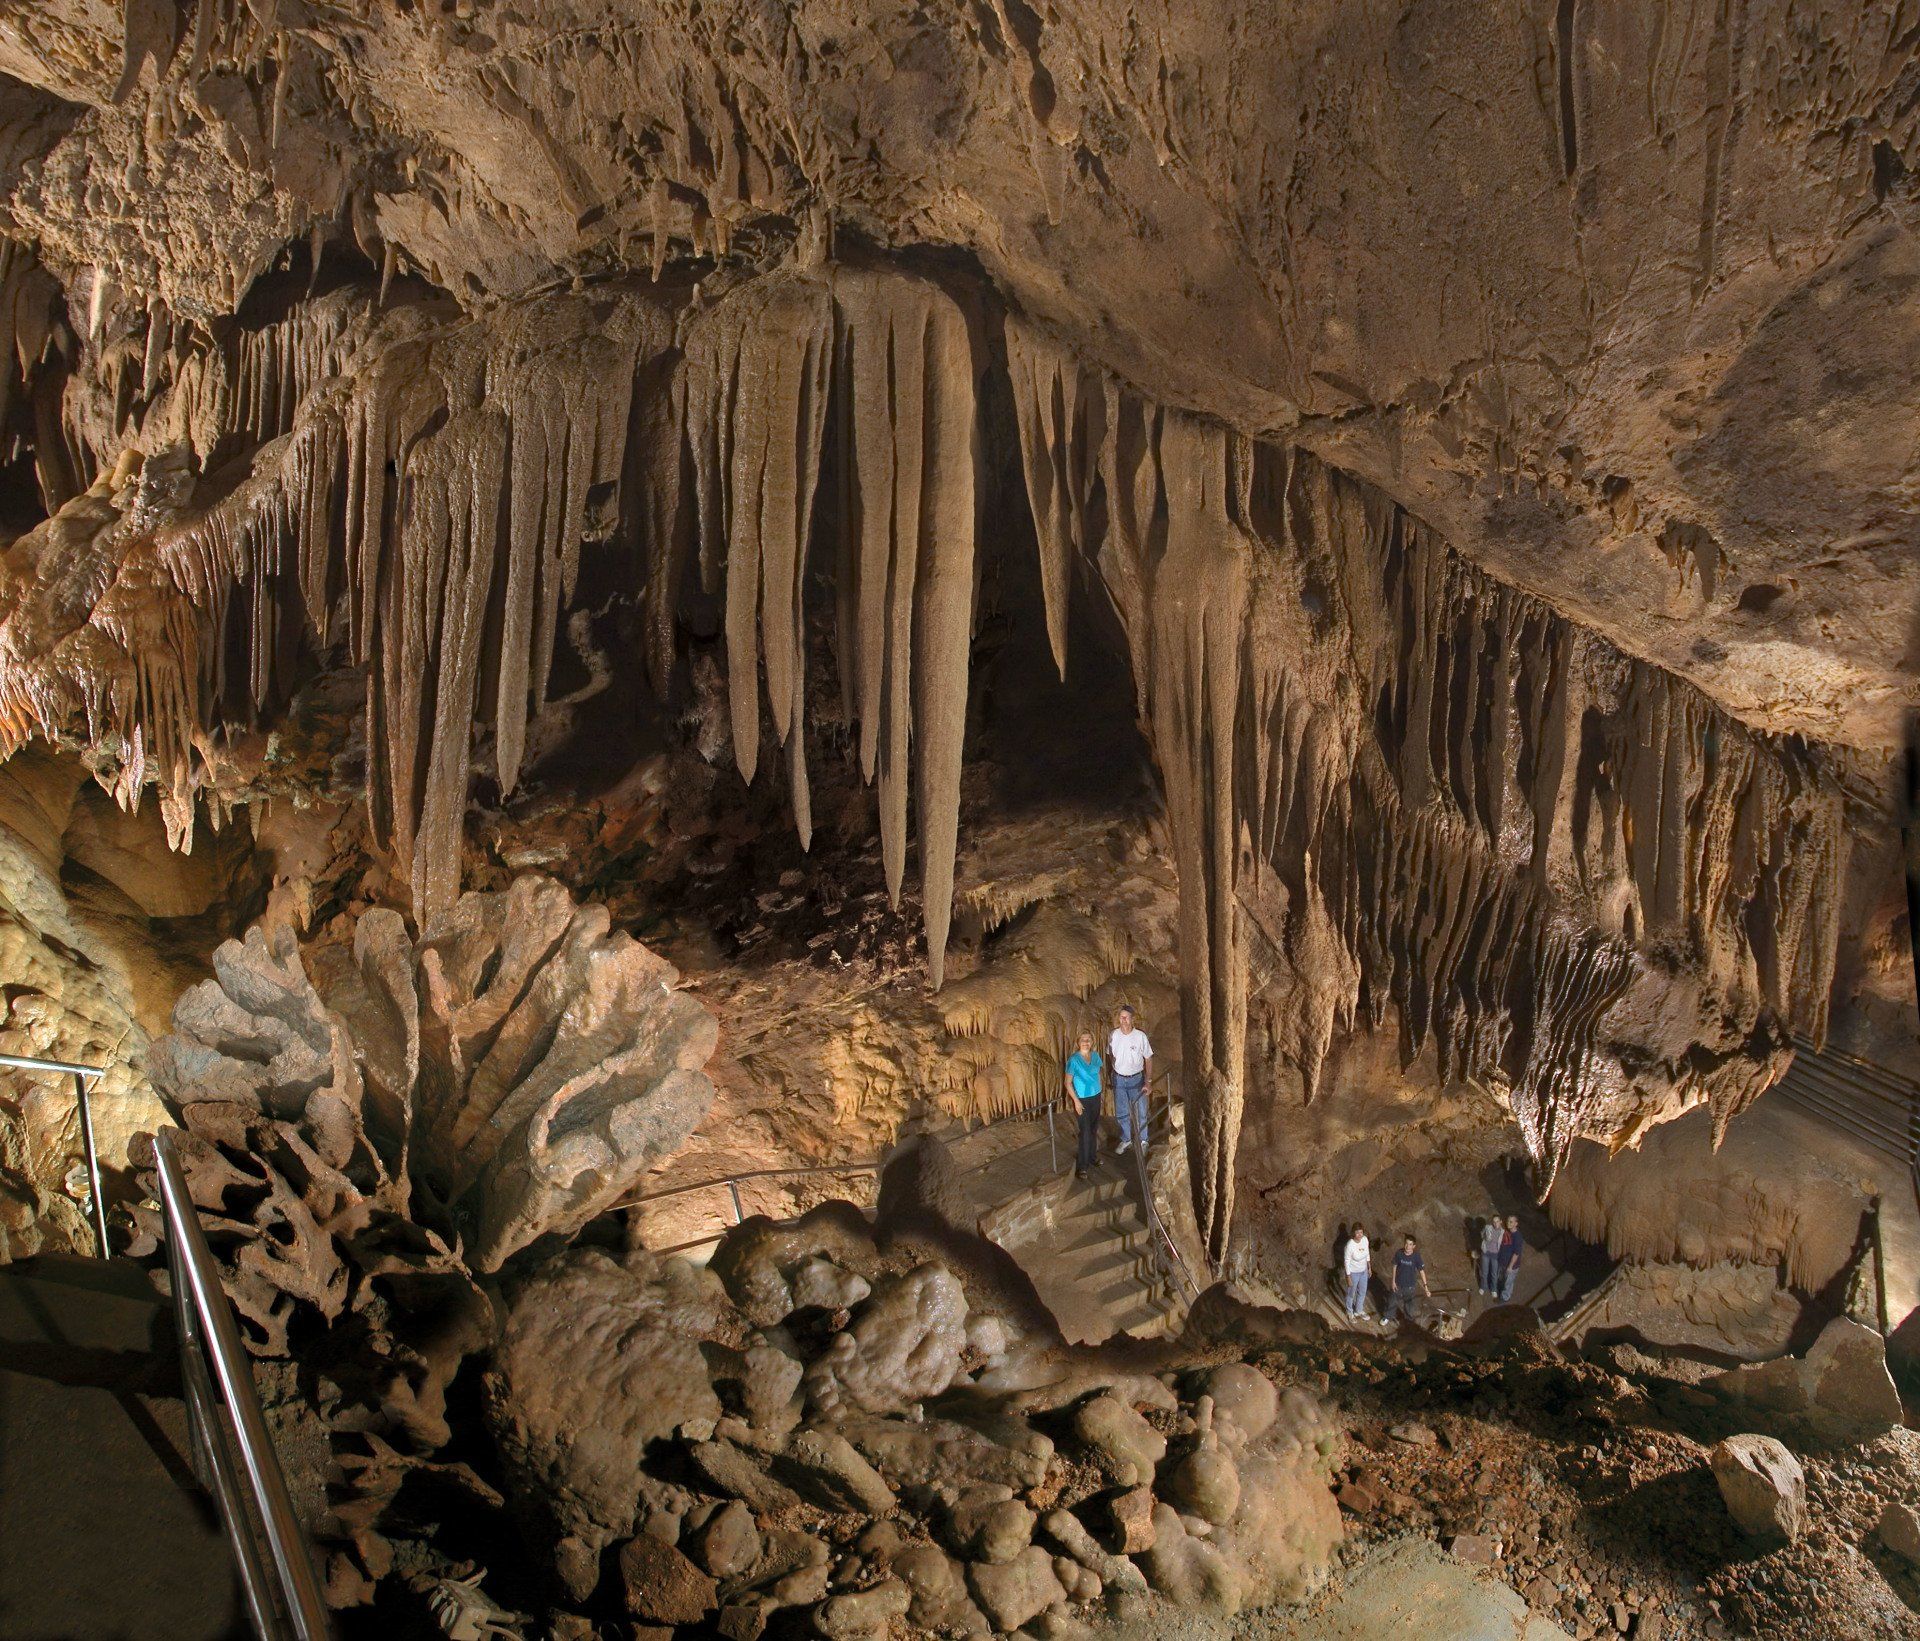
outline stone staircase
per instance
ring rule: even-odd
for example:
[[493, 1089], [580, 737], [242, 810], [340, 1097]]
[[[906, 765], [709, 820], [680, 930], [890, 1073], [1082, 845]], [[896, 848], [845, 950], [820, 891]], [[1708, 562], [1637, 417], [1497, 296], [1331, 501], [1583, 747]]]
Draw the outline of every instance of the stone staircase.
[[953, 1149], [980, 1212], [980, 1229], [1019, 1262], [1071, 1342], [1096, 1343], [1119, 1333], [1151, 1338], [1179, 1331], [1187, 1309], [1156, 1259], [1133, 1156], [1102, 1155], [1100, 1167], [1085, 1179], [1074, 1179], [1069, 1165], [1058, 1172], [1041, 1123], [1033, 1125], [1038, 1137], [997, 1155], [985, 1154], [984, 1135], [958, 1142]]
[[1071, 1188], [1055, 1227], [1056, 1262], [1040, 1290], [1057, 1316], [1082, 1307], [1089, 1337], [1103, 1337], [1119, 1332], [1150, 1338], [1179, 1331], [1187, 1309], [1168, 1283], [1154, 1254], [1151, 1232], [1139, 1198], [1139, 1185], [1128, 1159], [1115, 1158], [1085, 1180], [1067, 1180]]

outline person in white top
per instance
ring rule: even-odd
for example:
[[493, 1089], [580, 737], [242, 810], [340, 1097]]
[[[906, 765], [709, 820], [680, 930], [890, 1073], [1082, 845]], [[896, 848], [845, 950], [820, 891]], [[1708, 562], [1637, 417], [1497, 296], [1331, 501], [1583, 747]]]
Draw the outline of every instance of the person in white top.
[[1346, 1279], [1345, 1309], [1349, 1318], [1357, 1320], [1364, 1317], [1371, 1271], [1370, 1245], [1362, 1224], [1355, 1223], [1344, 1248], [1344, 1271]]
[[1114, 1154], [1124, 1154], [1137, 1141], [1143, 1153], [1147, 1148], [1147, 1091], [1151, 1078], [1152, 1045], [1145, 1032], [1136, 1027], [1133, 1008], [1124, 1004], [1117, 1012], [1116, 1027], [1110, 1038], [1110, 1065], [1120, 1137]]

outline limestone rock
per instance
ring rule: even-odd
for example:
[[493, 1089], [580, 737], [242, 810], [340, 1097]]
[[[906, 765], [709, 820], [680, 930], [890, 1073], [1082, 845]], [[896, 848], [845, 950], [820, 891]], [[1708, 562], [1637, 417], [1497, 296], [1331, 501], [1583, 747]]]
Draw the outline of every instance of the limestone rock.
[[824, 1354], [808, 1367], [805, 1380], [810, 1405], [826, 1413], [848, 1408], [883, 1414], [902, 1411], [948, 1389], [956, 1376], [966, 1344], [967, 1301], [959, 1282], [943, 1267], [929, 1264], [878, 1285], [848, 1328], [834, 1336]]
[[824, 1509], [882, 1515], [890, 1513], [898, 1504], [889, 1485], [843, 1436], [833, 1430], [810, 1428], [799, 1430], [773, 1459], [775, 1473], [804, 1497]]
[[1752, 1537], [1770, 1542], [1790, 1542], [1798, 1539], [1808, 1526], [1804, 1473], [1797, 1459], [1775, 1439], [1751, 1434], [1730, 1436], [1715, 1446], [1710, 1457], [1711, 1467], [1730, 1515], [1741, 1529]]
[[1182, 1513], [1220, 1526], [1230, 1520], [1239, 1506], [1242, 1488], [1238, 1469], [1231, 1454], [1220, 1443], [1218, 1437], [1209, 1432], [1188, 1452], [1161, 1467], [1155, 1486], [1158, 1494]]
[[1071, 1511], [1057, 1508], [1048, 1512], [1040, 1524], [1049, 1538], [1082, 1567], [1096, 1574], [1104, 1586], [1142, 1592], [1146, 1589], [1146, 1581], [1139, 1568], [1124, 1556], [1111, 1553], [1100, 1546], [1089, 1531]]
[[927, 1418], [916, 1422], [868, 1417], [849, 1417], [838, 1428], [902, 1496], [926, 1506], [953, 1507], [966, 1492], [980, 1486], [1004, 1487], [1007, 1497], [1042, 1484], [1054, 1449], [1051, 1439], [1014, 1419], [993, 1436], [951, 1419]]
[[963, 1499], [951, 1512], [948, 1525], [954, 1549], [969, 1559], [998, 1564], [1010, 1563], [1031, 1544], [1035, 1522], [1034, 1512], [1025, 1505], [1009, 1497], [994, 1498], [989, 1491], [984, 1497], [977, 1494]]
[[487, 1384], [487, 1418], [514, 1494], [585, 1546], [589, 1555], [631, 1531], [644, 1459], [653, 1444], [682, 1430], [709, 1430], [722, 1411], [701, 1351], [703, 1339], [736, 1344], [746, 1330], [716, 1278], [679, 1260], [634, 1252], [621, 1264], [599, 1250], [581, 1249], [561, 1255], [525, 1283], [514, 1297]]
[[1138, 1486], [1115, 1493], [1109, 1499], [1108, 1510], [1114, 1542], [1122, 1554], [1133, 1555], [1151, 1549], [1154, 1541], [1154, 1495], [1148, 1487]]
[[769, 1474], [762, 1465], [736, 1444], [721, 1436], [694, 1444], [689, 1450], [689, 1461], [695, 1471], [711, 1487], [720, 1493], [743, 1501], [757, 1513], [776, 1514], [800, 1504], [799, 1494]]
[[932, 1633], [951, 1631], [967, 1635], [984, 1635], [992, 1628], [972, 1599], [960, 1564], [934, 1545], [915, 1545], [895, 1556], [893, 1564], [896, 1574], [910, 1587], [912, 1598], [908, 1616], [917, 1629]]
[[966, 1568], [967, 1583], [977, 1605], [997, 1630], [1009, 1632], [1018, 1630], [1066, 1595], [1053, 1570], [1051, 1556], [1041, 1547], [1032, 1545], [1005, 1564], [975, 1563]]
[[1755, 1406], [1805, 1420], [1819, 1430], [1867, 1440], [1898, 1426], [1903, 1416], [1901, 1402], [1886, 1365], [1884, 1342], [1875, 1330], [1843, 1316], [1828, 1323], [1802, 1358], [1785, 1357], [1732, 1369], [1709, 1381], [1715, 1388]]
[[829, 1311], [845, 1311], [866, 1297], [871, 1291], [870, 1283], [856, 1273], [849, 1271], [822, 1257], [814, 1257], [803, 1263], [794, 1273], [791, 1280], [791, 1302], [795, 1309], [817, 1308]]
[[642, 1622], [669, 1625], [694, 1624], [704, 1619], [715, 1609], [715, 1582], [678, 1549], [647, 1534], [640, 1534], [623, 1546], [618, 1560], [629, 1612]]
[[886, 1635], [891, 1621], [907, 1614], [914, 1593], [906, 1582], [894, 1577], [866, 1590], [833, 1596], [821, 1606], [815, 1617], [816, 1627], [830, 1641], [878, 1641]]
[[1216, 1422], [1215, 1428], [1226, 1442], [1241, 1443], [1263, 1437], [1273, 1426], [1279, 1414], [1279, 1395], [1272, 1381], [1248, 1363], [1231, 1363], [1207, 1370], [1196, 1380], [1196, 1392], [1211, 1399]]
[[1911, 1507], [1895, 1502], [1886, 1506], [1875, 1528], [1875, 1535], [1885, 1547], [1912, 1565], [1920, 1568], [1920, 1516]]
[[799, 1393], [805, 1366], [799, 1361], [761, 1335], [748, 1342], [738, 1383], [744, 1414], [754, 1428], [778, 1433], [792, 1428], [802, 1414], [802, 1405]]
[[1158, 1462], [1166, 1456], [1166, 1441], [1137, 1411], [1114, 1396], [1107, 1394], [1092, 1397], [1074, 1412], [1072, 1426], [1075, 1437], [1121, 1486], [1130, 1487], [1150, 1482]]
[[816, 1259], [850, 1272], [877, 1259], [871, 1231], [859, 1214], [843, 1205], [828, 1204], [787, 1225], [756, 1216], [730, 1232], [715, 1249], [710, 1266], [744, 1314], [760, 1328], [777, 1327], [797, 1308], [792, 1285], [796, 1274]]
[[1141, 1558], [1146, 1578], [1153, 1591], [1179, 1606], [1228, 1618], [1240, 1610], [1243, 1600], [1242, 1580], [1237, 1570], [1213, 1543], [1190, 1535], [1173, 1508], [1162, 1503], [1154, 1510], [1154, 1544]]
[[694, 1558], [714, 1579], [727, 1579], [747, 1571], [761, 1555], [761, 1538], [751, 1510], [741, 1501], [732, 1499], [715, 1512], [693, 1537], [690, 1550]]

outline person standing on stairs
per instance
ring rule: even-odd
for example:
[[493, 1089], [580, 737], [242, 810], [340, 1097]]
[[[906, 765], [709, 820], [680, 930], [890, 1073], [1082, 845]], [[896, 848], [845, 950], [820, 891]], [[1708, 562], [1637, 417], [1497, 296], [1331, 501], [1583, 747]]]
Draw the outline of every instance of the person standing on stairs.
[[1355, 1222], [1343, 1250], [1343, 1266], [1346, 1284], [1345, 1308], [1348, 1318], [1357, 1321], [1364, 1317], [1371, 1271], [1370, 1245], [1363, 1226]]
[[1125, 1154], [1136, 1142], [1143, 1153], [1148, 1147], [1146, 1089], [1150, 1086], [1152, 1046], [1145, 1032], [1136, 1027], [1134, 1009], [1123, 1004], [1117, 1012], [1116, 1027], [1109, 1038], [1116, 1111], [1120, 1136], [1115, 1155]]
[[1078, 1116], [1078, 1137], [1075, 1178], [1084, 1178], [1089, 1170], [1099, 1166], [1097, 1151], [1101, 1105], [1102, 1063], [1091, 1032], [1081, 1032], [1078, 1038], [1077, 1051], [1067, 1059], [1065, 1071], [1066, 1091], [1075, 1104]]
[[1519, 1268], [1524, 1249], [1524, 1240], [1517, 1215], [1510, 1215], [1506, 1222], [1506, 1230], [1501, 1249], [1502, 1283], [1499, 1296], [1503, 1303], [1512, 1303]]

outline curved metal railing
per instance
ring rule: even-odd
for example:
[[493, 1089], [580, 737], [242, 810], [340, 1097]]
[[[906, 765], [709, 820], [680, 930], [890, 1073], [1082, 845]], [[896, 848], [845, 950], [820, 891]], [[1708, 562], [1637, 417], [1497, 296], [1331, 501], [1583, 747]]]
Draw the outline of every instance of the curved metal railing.
[[[640, 1192], [613, 1205], [610, 1212], [706, 1191], [727, 1190], [734, 1218], [710, 1233], [652, 1251], [661, 1254], [683, 1253], [719, 1242], [730, 1228], [746, 1218], [740, 1185], [750, 1180], [880, 1173], [885, 1157], [840, 1163], [743, 1170]], [[1202, 1292], [1158, 1210], [1146, 1168], [1146, 1148], [1134, 1146], [1142, 1211], [1148, 1228], [1150, 1253], [1170, 1291], [1188, 1303]], [[1056, 1093], [1048, 1099], [1000, 1114], [968, 1128], [969, 1134], [1010, 1122], [1045, 1119], [1053, 1173], [1063, 1172], [1054, 1115], [1063, 1095]], [[1169, 1069], [1154, 1080], [1163, 1089], [1158, 1107], [1161, 1123], [1168, 1121], [1175, 1098], [1173, 1072]], [[1154, 1101], [1151, 1087], [1147, 1092], [1149, 1133], [1153, 1124]], [[1043, 1143], [1038, 1136], [1029, 1145]]]
[[111, 1253], [106, 1222], [103, 1191], [90, 1100], [90, 1082], [104, 1075], [101, 1068], [28, 1056], [0, 1054], [0, 1065], [25, 1070], [71, 1075], [75, 1083], [76, 1107], [90, 1189], [91, 1217], [99, 1258], [109, 1258]]

